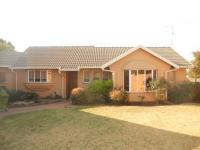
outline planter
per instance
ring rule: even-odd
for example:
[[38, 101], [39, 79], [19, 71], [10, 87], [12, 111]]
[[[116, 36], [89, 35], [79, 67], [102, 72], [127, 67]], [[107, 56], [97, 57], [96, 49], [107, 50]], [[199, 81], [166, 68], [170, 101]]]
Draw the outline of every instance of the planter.
[[20, 101], [12, 103], [9, 104], [9, 108], [26, 107], [33, 106], [35, 106], [43, 105], [55, 103], [63, 101], [63, 99], [56, 99], [52, 100], [48, 99], [39, 99], [38, 102], [31, 101], [29, 102], [24, 101]]
[[37, 92], [35, 91], [39, 92], [43, 92], [46, 91], [51, 90], [54, 85], [53, 83], [25, 83], [24, 86], [29, 90]]

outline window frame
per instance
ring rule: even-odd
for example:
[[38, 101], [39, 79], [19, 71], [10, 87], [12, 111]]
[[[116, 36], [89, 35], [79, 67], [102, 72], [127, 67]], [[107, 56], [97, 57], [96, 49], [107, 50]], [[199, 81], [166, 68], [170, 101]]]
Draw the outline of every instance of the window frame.
[[[28, 79], [27, 77], [28, 81], [26, 82], [31, 83], [48, 83], [48, 70], [34, 70], [28, 70]], [[41, 81], [41, 76], [41, 72], [43, 72], [45, 71], [46, 75], [46, 81]], [[39, 79], [40, 81], [38, 81], [34, 80], [37, 79], [34, 77], [36, 77], [35, 73], [36, 75], [36, 71], [39, 71], [40, 72], [40, 76]], [[33, 81], [30, 81], [30, 75], [29, 77], [30, 73], [31, 72], [33, 71], [34, 76], [33, 77]]]
[[[147, 71], [151, 70], [151, 74], [152, 80], [154, 80], [156, 80], [158, 77], [158, 71], [157, 69], [124, 69], [123, 72], [123, 89], [125, 90], [129, 93], [145, 92], [151, 91], [152, 90], [147, 90], [146, 85], [146, 75]], [[138, 86], [138, 82], [139, 84], [138, 78], [139, 70], [142, 71], [140, 70], [144, 71], [144, 85], [145, 83], [144, 87], [144, 91], [139, 91]], [[136, 89], [138, 90], [134, 91], [130, 91], [132, 90], [132, 85], [131, 81], [132, 71], [136, 71], [137, 72], [136, 75], [137, 81], [137, 85]], [[129, 80], [128, 85], [129, 83], [128, 87], [129, 85], [129, 90], [127, 91], [125, 88], [125, 70], [127, 70], [129, 73]], [[154, 78], [154, 74], [155, 75], [155, 79]]]

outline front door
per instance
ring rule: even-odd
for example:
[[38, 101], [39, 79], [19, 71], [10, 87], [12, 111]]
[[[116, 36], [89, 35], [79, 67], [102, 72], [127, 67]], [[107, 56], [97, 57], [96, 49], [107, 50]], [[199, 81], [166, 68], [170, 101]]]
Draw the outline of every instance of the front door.
[[66, 82], [67, 88], [67, 98], [69, 98], [70, 94], [72, 90], [72, 89], [77, 88], [78, 84], [78, 72], [76, 71], [69, 71], [71, 72], [67, 72], [66, 76], [67, 75], [66, 79], [67, 77], [67, 84]]

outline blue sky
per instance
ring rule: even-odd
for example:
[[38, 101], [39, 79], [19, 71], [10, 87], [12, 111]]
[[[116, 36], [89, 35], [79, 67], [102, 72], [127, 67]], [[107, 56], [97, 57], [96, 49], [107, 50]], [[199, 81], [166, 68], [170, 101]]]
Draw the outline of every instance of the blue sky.
[[84, 45], [107, 46], [135, 46], [139, 45], [148, 46], [171, 46], [188, 60], [192, 60], [192, 51], [200, 50], [200, 2], [197, 0], [169, 0], [165, 1], [161, 0], [90, 0], [16, 0], [0, 0], [1, 7], [0, 12], [0, 16], [1, 20], [0, 25], [0, 37], [10, 41], [15, 45], [17, 51], [24, 51], [29, 46], [49, 46], [54, 45], [58, 46], [63, 45]]

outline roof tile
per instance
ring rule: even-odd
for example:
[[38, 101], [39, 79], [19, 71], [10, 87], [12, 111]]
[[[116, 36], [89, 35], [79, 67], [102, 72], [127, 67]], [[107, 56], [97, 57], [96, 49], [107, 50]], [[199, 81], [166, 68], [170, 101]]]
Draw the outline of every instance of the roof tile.
[[[68, 70], [74, 69], [78, 69], [80, 67], [100, 67], [106, 63], [126, 52], [132, 48], [134, 47], [105, 47], [83, 46], [51, 46], [49, 47], [29, 47], [17, 61], [14, 65], [13, 67], [20, 68], [20, 67], [35, 68], [33, 67], [42, 68], [60, 68]], [[159, 55], [176, 64], [180, 66], [185, 66], [190, 64], [181, 56], [171, 48], [169, 47], [147, 47], [151, 50]]]

